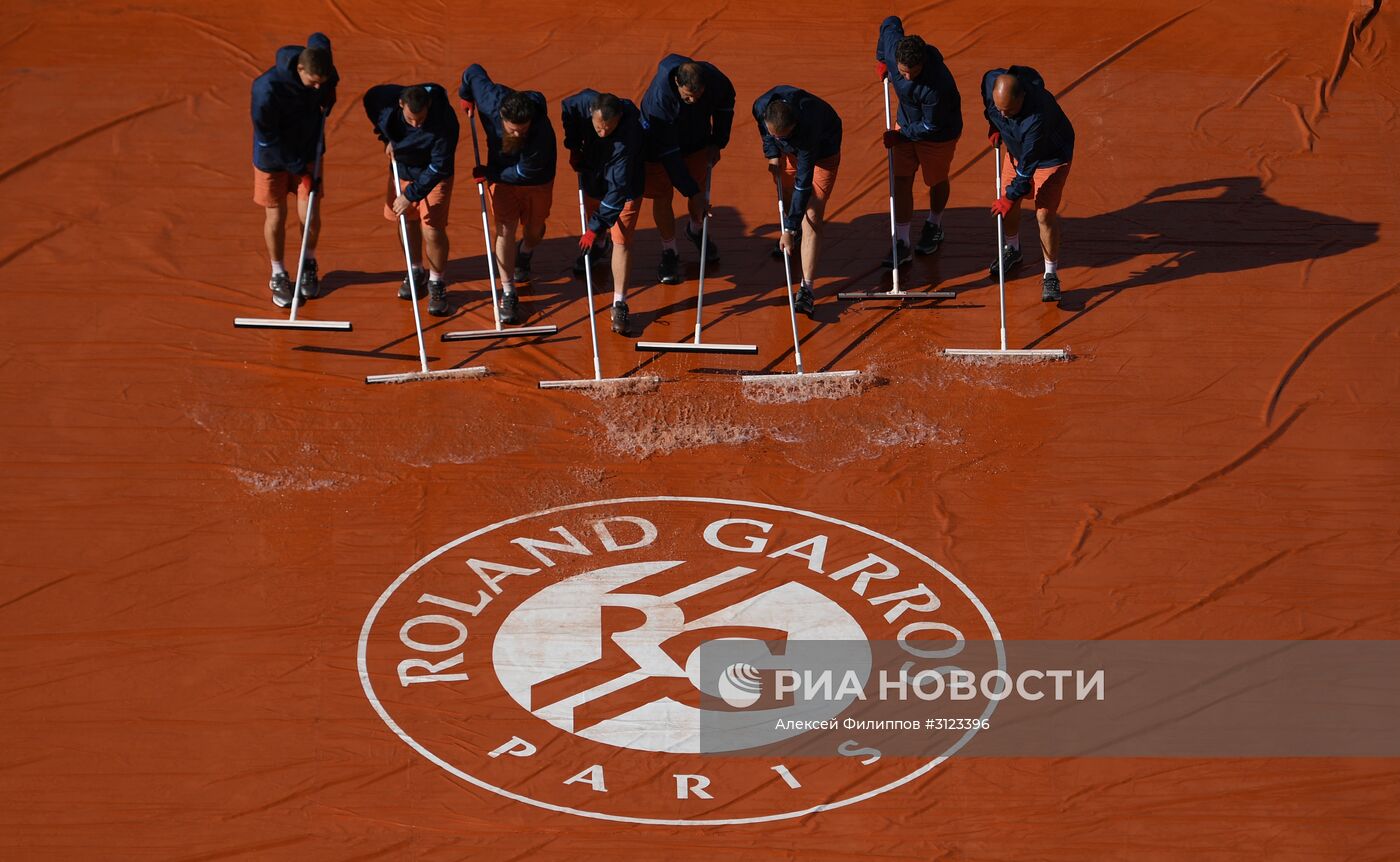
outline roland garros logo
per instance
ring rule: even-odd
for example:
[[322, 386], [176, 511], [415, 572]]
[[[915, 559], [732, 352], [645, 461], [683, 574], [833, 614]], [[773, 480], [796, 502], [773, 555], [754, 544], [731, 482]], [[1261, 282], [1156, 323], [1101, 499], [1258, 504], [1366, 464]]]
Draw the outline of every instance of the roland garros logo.
[[[915, 549], [863, 526], [778, 505], [709, 498], [647, 497], [581, 503], [526, 515], [481, 528], [432, 552], [397, 578], [370, 610], [359, 640], [359, 672], [369, 701], [391, 730], [425, 758], [464, 782], [542, 808], [605, 820], [676, 825], [753, 823], [788, 818], [858, 802], [915, 781], [963, 744], [915, 757], [895, 755], [854, 732], [821, 739], [822, 751], [783, 756], [755, 742], [734, 719], [773, 731], [763, 712], [736, 712], [760, 700], [762, 677], [747, 663], [707, 673], [699, 659], [707, 645], [751, 643], [776, 661], [800, 661], [804, 643], [838, 644], [868, 674], [870, 642], [896, 642], [918, 661], [955, 656], [966, 641], [1000, 641], [995, 624], [978, 598], [950, 572]], [[840, 703], [825, 714], [808, 718], [836, 719]]]

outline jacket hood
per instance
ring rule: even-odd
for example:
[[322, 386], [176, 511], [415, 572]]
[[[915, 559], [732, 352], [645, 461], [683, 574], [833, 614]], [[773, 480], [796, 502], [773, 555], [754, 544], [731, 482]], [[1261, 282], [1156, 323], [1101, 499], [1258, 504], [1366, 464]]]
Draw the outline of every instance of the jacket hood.
[[678, 54], [669, 54], [659, 64], [659, 69], [670, 75], [681, 65], [688, 62], [692, 62], [691, 58]]
[[297, 70], [298, 61], [304, 46], [288, 45], [277, 50], [275, 66], [278, 79], [300, 86], [305, 86], [302, 82]]

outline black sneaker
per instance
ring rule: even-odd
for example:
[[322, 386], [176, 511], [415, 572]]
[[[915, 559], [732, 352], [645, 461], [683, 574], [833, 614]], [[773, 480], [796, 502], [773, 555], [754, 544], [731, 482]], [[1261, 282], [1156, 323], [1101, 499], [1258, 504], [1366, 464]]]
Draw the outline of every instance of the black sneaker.
[[313, 299], [319, 295], [320, 287], [316, 260], [312, 259], [303, 260], [301, 275], [299, 282], [299, 289], [303, 301]]
[[815, 305], [815, 299], [811, 288], [802, 284], [799, 288], [794, 301], [795, 310], [799, 313], [803, 314], [810, 318], [814, 315]]
[[680, 272], [678, 251], [670, 249], [663, 249], [658, 270], [658, 280], [664, 284], [680, 284], [683, 280]]
[[[612, 243], [610, 237], [605, 236], [601, 239], [595, 241], [590, 254], [592, 265], [595, 269], [606, 264], [610, 261]], [[585, 255], [581, 254], [576, 259], [573, 270], [575, 276], [583, 277], [585, 269]]]
[[446, 286], [443, 280], [434, 279], [428, 282], [428, 289], [430, 300], [427, 310], [430, 315], [440, 317], [449, 316], [450, 308], [446, 298]]
[[[420, 267], [414, 266], [413, 273], [414, 284], [417, 287], [419, 299], [423, 296], [423, 288], [428, 278], [428, 274], [426, 270]], [[409, 300], [413, 298], [413, 289], [407, 276], [403, 280], [397, 294], [400, 299], [405, 300]]]
[[[898, 256], [898, 266], [904, 266], [912, 261], [912, 253], [908, 243], [899, 239], [896, 244]], [[893, 269], [894, 265], [890, 256], [886, 256], [881, 263], [884, 268]]]
[[514, 265], [513, 280], [517, 285], [529, 285], [531, 277], [531, 265], [533, 252], [524, 252], [518, 243], [517, 248], [517, 257]]
[[919, 239], [915, 246], [915, 252], [921, 255], [929, 255], [936, 252], [944, 238], [944, 234], [940, 225], [936, 225], [926, 220], [923, 225]]
[[[718, 263], [720, 259], [720, 253], [714, 241], [705, 236], [705, 257], [707, 265]], [[699, 251], [702, 237], [701, 233], [697, 232], [693, 232], [691, 227], [688, 224], [685, 230], [686, 236], [695, 246]]]
[[286, 272], [274, 274], [270, 279], [269, 286], [272, 293], [272, 300], [277, 307], [286, 308], [292, 304], [293, 298], [291, 282]]
[[499, 307], [500, 319], [503, 324], [517, 324], [519, 321], [519, 306], [518, 297], [515, 292], [503, 293]]
[[612, 332], [626, 336], [629, 320], [629, 310], [626, 302], [614, 302], [611, 315], [611, 326]]
[[1045, 273], [1043, 277], [1041, 302], [1058, 302], [1061, 297], [1061, 290], [1060, 281], [1056, 273]]
[[[1007, 244], [1003, 249], [1002, 260], [1008, 277], [1018, 269], [1022, 261], [1022, 251]], [[998, 262], [993, 262], [989, 268], [989, 275], [994, 280], [998, 278]]]

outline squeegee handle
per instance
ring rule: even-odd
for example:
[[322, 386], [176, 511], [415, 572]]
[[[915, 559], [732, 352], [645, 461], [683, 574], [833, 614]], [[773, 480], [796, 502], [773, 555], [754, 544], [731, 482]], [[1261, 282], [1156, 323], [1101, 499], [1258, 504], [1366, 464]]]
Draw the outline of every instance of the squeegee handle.
[[[398, 217], [402, 245], [404, 252], [412, 301], [411, 304], [415, 325], [421, 370], [425, 375], [429, 370], [425, 345], [422, 332], [421, 317], [418, 308], [418, 290], [414, 273], [405, 215], [400, 213]], [[391, 154], [391, 163], [394, 193], [402, 195], [401, 184], [396, 161]]]
[[[587, 315], [589, 321], [594, 372], [594, 380], [602, 380], [595, 317], [596, 313], [591, 272], [591, 247], [584, 250], [584, 266], [588, 305]], [[581, 235], [587, 233], [587, 219], [585, 208], [582, 172], [578, 174], [578, 197], [581, 231]]]

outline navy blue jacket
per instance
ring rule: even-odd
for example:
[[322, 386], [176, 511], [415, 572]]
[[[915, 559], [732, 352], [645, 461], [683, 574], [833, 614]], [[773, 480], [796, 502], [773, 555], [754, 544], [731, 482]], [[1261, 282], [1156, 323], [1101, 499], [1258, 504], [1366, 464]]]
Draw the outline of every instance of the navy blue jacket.
[[364, 95], [363, 104], [379, 141], [392, 144], [400, 178], [411, 182], [402, 194], [411, 201], [421, 201], [443, 180], [453, 175], [456, 149], [460, 130], [459, 121], [442, 85], [433, 83], [418, 84], [429, 92], [430, 100], [427, 116], [421, 126], [414, 128], [405, 121], [399, 101], [405, 85], [389, 84], [373, 87]]
[[[982, 83], [984, 112], [989, 122], [989, 133], [998, 132], [1017, 165], [1016, 174], [1005, 187], [1004, 195], [1011, 200], [1020, 199], [1031, 191], [1034, 172], [1039, 168], [1051, 167], [1072, 162], [1075, 135], [1072, 125], [1053, 97], [1045, 88], [1040, 74], [1030, 67], [1013, 66], [1008, 69], [993, 69], [985, 74]], [[1001, 75], [1010, 73], [1020, 81], [1024, 94], [1024, 100], [1020, 113], [1012, 118], [1003, 117], [993, 104], [992, 95], [996, 79]]]
[[581, 154], [583, 166], [580, 177], [584, 193], [600, 201], [600, 206], [588, 220], [588, 229], [597, 232], [609, 229], [614, 225], [627, 201], [642, 198], [645, 182], [645, 165], [643, 160], [644, 134], [638, 109], [630, 100], [621, 100], [623, 112], [617, 127], [607, 138], [600, 138], [592, 126], [591, 107], [598, 91], [587, 89], [562, 101], [562, 122], [565, 149]]
[[323, 114], [328, 115], [335, 101], [339, 77], [333, 65], [328, 81], [318, 90], [303, 84], [297, 71], [298, 60], [305, 47], [330, 49], [330, 40], [320, 32], [308, 36], [308, 46], [288, 45], [277, 50], [275, 65], [254, 80], [251, 91], [251, 114], [254, 132], [253, 163], [261, 171], [303, 174], [312, 169], [316, 159]]
[[[763, 155], [769, 159], [778, 158], [781, 152], [794, 156], [796, 173], [792, 198], [783, 221], [783, 227], [791, 232], [798, 229], [810, 198], [816, 162], [839, 154], [842, 135], [842, 121], [833, 108], [823, 100], [800, 89], [783, 85], [768, 90], [754, 102], [753, 112], [762, 141]], [[794, 108], [797, 118], [795, 129], [785, 138], [777, 138], [768, 133], [763, 117], [768, 105], [775, 99], [785, 101]]]
[[524, 186], [549, 184], [554, 180], [556, 171], [556, 134], [548, 116], [546, 98], [538, 91], [524, 91], [523, 95], [535, 104], [536, 112], [519, 152], [507, 154], [502, 152], [501, 143], [504, 136], [504, 127], [500, 112], [502, 102], [515, 91], [506, 86], [494, 83], [484, 69], [476, 63], [464, 70], [458, 96], [475, 104], [487, 141], [488, 156], [486, 166], [489, 181]]
[[901, 135], [913, 141], [943, 142], [956, 140], [962, 132], [961, 98], [954, 79], [944, 62], [941, 53], [931, 45], [926, 45], [922, 70], [916, 78], [907, 81], [897, 73], [896, 46], [905, 35], [901, 19], [895, 15], [882, 21], [876, 47], [876, 59], [887, 66], [887, 75], [898, 98], [898, 124]]
[[688, 104], [681, 99], [674, 79], [678, 66], [696, 61], [678, 54], [670, 54], [662, 60], [640, 106], [643, 125], [647, 133], [645, 160], [651, 162], [660, 161], [665, 167], [673, 185], [683, 196], [690, 197], [700, 191], [698, 179], [691, 176], [682, 156], [713, 146], [722, 149], [728, 145], [733, 119], [736, 92], [729, 79], [709, 62], [698, 62], [703, 71], [704, 92], [694, 105]]

